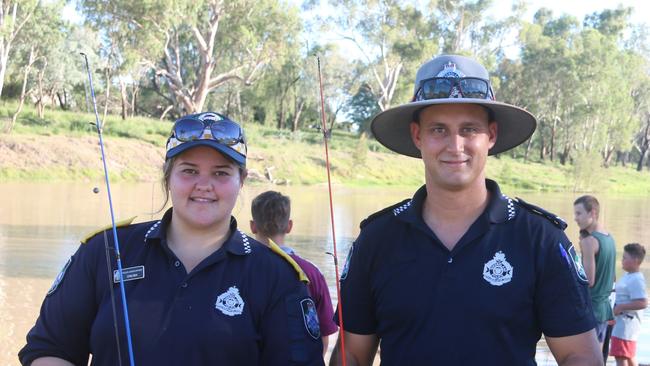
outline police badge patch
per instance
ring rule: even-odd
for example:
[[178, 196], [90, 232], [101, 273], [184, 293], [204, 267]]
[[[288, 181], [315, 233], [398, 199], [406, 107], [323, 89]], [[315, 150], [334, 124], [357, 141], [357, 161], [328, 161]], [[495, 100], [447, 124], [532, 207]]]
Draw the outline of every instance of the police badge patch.
[[240, 295], [237, 286], [232, 286], [225, 292], [218, 296], [215, 304], [215, 308], [219, 310], [224, 314], [230, 316], [241, 315], [243, 311], [244, 306], [244, 302]]
[[319, 339], [321, 335], [320, 330], [316, 307], [312, 299], [307, 298], [301, 301], [301, 306], [305, 327], [311, 337], [315, 339]]
[[497, 286], [501, 286], [506, 283], [510, 282], [513, 276], [513, 267], [506, 261], [505, 255], [502, 251], [498, 251], [491, 260], [484, 264], [483, 277], [486, 281], [492, 285]]
[[567, 251], [562, 243], [559, 243], [560, 250], [563, 257], [565, 257], [570, 264], [570, 267], [574, 269], [580, 281], [584, 283], [589, 283], [587, 278], [586, 273], [582, 264], [580, 256], [577, 254], [573, 245], [569, 243], [568, 253]]
[[51, 287], [48, 291], [46, 296], [49, 296], [55, 292], [62, 281], [65, 275], [67, 270], [71, 264], [72, 260], [72, 257], [70, 257], [65, 264], [55, 279]]
[[350, 247], [346, 260], [343, 270], [340, 276], [340, 281], [341, 281], [345, 280], [349, 271], [349, 268], [353, 252], [354, 247], [353, 243]]

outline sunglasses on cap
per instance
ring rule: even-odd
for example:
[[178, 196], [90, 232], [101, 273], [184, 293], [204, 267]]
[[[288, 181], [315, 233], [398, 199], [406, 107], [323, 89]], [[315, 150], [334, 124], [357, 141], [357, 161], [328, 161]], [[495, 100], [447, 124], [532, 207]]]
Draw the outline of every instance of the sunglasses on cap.
[[488, 81], [480, 78], [470, 77], [436, 77], [422, 80], [418, 89], [412, 101], [420, 101], [434, 99], [457, 98], [489, 99], [494, 100], [494, 96], [492, 90]]
[[[244, 134], [240, 126], [235, 122], [222, 115], [217, 115], [223, 119], [218, 120], [210, 119], [203, 120], [193, 117], [186, 117], [176, 121], [172, 129], [173, 136], [180, 142], [186, 142], [203, 139], [211, 139], [221, 144], [229, 146], [233, 146], [239, 143], [245, 143], [245, 139]], [[204, 133], [209, 127], [210, 136], [206, 136]]]
[[240, 125], [223, 115], [212, 112], [206, 112], [200, 114], [183, 117], [175, 122], [172, 128], [171, 135], [167, 142], [167, 149], [166, 158], [169, 159], [195, 146], [204, 145], [212, 147], [224, 154], [240, 165], [245, 166], [247, 153], [246, 140], [244, 132]]

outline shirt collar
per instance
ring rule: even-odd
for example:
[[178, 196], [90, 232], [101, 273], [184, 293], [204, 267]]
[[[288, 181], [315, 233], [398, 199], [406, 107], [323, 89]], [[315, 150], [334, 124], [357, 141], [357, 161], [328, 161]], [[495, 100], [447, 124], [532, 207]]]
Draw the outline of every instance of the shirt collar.
[[[499, 224], [513, 219], [516, 215], [516, 211], [514, 201], [510, 198], [502, 193], [497, 183], [487, 178], [485, 182], [487, 190], [490, 192], [489, 202], [484, 212], [488, 217], [490, 223]], [[404, 221], [415, 224], [422, 222], [422, 210], [424, 202], [427, 196], [426, 185], [422, 185], [416, 192], [411, 200], [398, 207], [393, 209], [393, 215]]]
[[280, 248], [286, 253], [290, 255], [296, 254], [295, 253], [295, 251], [290, 247], [282, 245], [279, 245]]
[[[231, 216], [229, 229], [230, 231], [230, 236], [223, 245], [223, 248], [229, 252], [236, 255], [245, 255], [250, 254], [252, 250], [249, 237], [237, 228], [237, 222], [235, 218]], [[156, 239], [159, 243], [166, 239], [166, 233], [172, 219], [173, 208], [169, 208], [163, 216], [161, 220], [153, 222], [147, 231], [144, 240], [146, 244]]]

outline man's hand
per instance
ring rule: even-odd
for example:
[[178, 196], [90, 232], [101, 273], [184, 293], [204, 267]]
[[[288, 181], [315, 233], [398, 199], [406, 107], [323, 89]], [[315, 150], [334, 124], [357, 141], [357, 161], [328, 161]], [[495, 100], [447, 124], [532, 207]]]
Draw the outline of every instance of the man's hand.
[[[347, 332], [344, 332], [346, 365], [351, 366], [371, 366], [378, 348], [379, 340], [375, 334], [367, 335], [361, 335]], [[343, 365], [342, 360], [341, 345], [340, 336], [330, 358], [329, 366], [338, 366]]]

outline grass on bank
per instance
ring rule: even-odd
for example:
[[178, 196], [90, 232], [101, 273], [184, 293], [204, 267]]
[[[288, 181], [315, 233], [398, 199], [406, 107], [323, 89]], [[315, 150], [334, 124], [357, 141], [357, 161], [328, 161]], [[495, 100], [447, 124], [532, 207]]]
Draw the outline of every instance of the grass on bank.
[[[650, 174], [646, 171], [638, 172], [631, 167], [600, 167], [598, 160], [584, 158], [574, 165], [563, 166], [556, 162], [526, 162], [512, 159], [508, 156], [489, 157], [487, 172], [488, 177], [497, 180], [505, 191], [532, 191], [607, 192], [629, 194], [650, 194]], [[326, 183], [325, 156], [322, 135], [318, 130], [282, 131], [252, 123], [244, 123], [249, 145], [248, 168], [259, 176], [258, 182], [268, 183], [267, 177], [272, 177], [275, 182], [281, 184], [311, 185]], [[352, 186], [395, 186], [416, 187], [423, 183], [423, 168], [421, 160], [398, 155], [389, 151], [372, 139], [364, 139], [349, 133], [336, 130], [329, 142], [332, 177], [334, 183]], [[61, 111], [46, 109], [45, 118], [39, 119], [34, 108], [26, 106], [16, 124], [11, 136], [64, 136], [74, 138], [96, 138], [96, 132], [91, 124], [95, 119], [94, 114]], [[138, 144], [150, 151], [162, 152], [171, 127], [171, 122], [139, 117], [122, 120], [119, 116], [109, 115], [104, 123], [103, 133], [107, 142], [116, 141], [123, 143]], [[44, 167], [36, 164], [30, 168], [13, 168], [9, 166], [0, 166], [0, 179], [16, 181], [45, 180], [90, 180], [101, 176], [102, 171], [93, 166], [62, 166]], [[137, 156], [125, 157], [118, 163], [126, 168], [111, 178], [120, 181], [136, 181], [146, 179], [140, 172], [143, 168]], [[11, 103], [5, 103], [0, 106], [0, 125], [9, 120], [16, 106]]]

